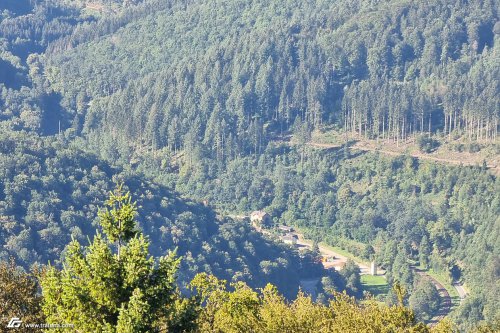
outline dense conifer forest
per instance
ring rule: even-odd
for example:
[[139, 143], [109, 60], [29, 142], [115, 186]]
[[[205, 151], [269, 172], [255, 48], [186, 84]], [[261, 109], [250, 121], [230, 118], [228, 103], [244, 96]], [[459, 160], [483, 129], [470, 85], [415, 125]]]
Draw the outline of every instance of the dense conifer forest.
[[[50, 297], [40, 301], [37, 289], [53, 290], [49, 277], [60, 280], [80, 245], [116, 251], [114, 241], [94, 235], [103, 232], [98, 211], [115, 185], [122, 183], [137, 201], [137, 231], [147, 237], [133, 250], [159, 258], [176, 249], [180, 263], [171, 258], [164, 273], [173, 279], [162, 286], [171, 299], [151, 303], [125, 282], [113, 302], [105, 306], [101, 324], [90, 323], [86, 330], [119, 331], [144, 332], [161, 327], [179, 331], [256, 332], [367, 330], [355, 319], [365, 315], [373, 325], [385, 320], [400, 329], [428, 330], [420, 321], [430, 321], [441, 303], [434, 286], [417, 274], [415, 269], [431, 270], [448, 282], [467, 287], [468, 296], [453, 306], [447, 320], [435, 328], [435, 332], [494, 330], [500, 321], [500, 219], [500, 185], [497, 173], [500, 153], [499, 43], [500, 37], [499, 3], [495, 0], [378, 1], [201, 0], [1, 0], [0, 5], [0, 257], [0, 283], [21, 275], [31, 318], [46, 318], [55, 323], [60, 315]], [[247, 219], [234, 218], [261, 209], [271, 216], [273, 227], [284, 224], [299, 229], [309, 239], [341, 248], [366, 261], [376, 260], [384, 271], [390, 290], [386, 296], [363, 302], [364, 290], [355, 264], [339, 272], [324, 270], [314, 249], [302, 253], [255, 230]], [[439, 145], [461, 153], [461, 159], [488, 151], [488, 159], [476, 166], [450, 165], [420, 159], [404, 154], [383, 154], [384, 146], [416, 143], [421, 155], [430, 157]], [[141, 326], [131, 311], [117, 311], [124, 298], [153, 307], [155, 316]], [[315, 303], [297, 291], [302, 280], [319, 278]], [[343, 138], [338, 146], [313, 146], [317, 133]], [[357, 150], [353, 142], [377, 141], [379, 152]], [[304, 313], [329, 319], [329, 325], [304, 321]], [[283, 314], [283, 327], [272, 321], [273, 313]], [[336, 312], [352, 313], [353, 322], [345, 321]], [[390, 322], [391, 310], [402, 321]], [[126, 264], [107, 257], [117, 268]], [[148, 274], [157, 274], [154, 265], [147, 266]], [[378, 309], [375, 300], [389, 305]]]

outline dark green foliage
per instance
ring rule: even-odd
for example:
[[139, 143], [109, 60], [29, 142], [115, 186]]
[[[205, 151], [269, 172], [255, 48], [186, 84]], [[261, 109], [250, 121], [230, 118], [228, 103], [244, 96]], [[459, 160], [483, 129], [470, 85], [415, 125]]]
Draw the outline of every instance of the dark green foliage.
[[[498, 249], [499, 180], [480, 168], [441, 167], [407, 158], [386, 159], [348, 150], [312, 153], [308, 145], [313, 131], [328, 126], [344, 132], [347, 142], [355, 136], [396, 142], [417, 138], [422, 152], [431, 152], [442, 141], [461, 136], [467, 142], [456, 146], [457, 151], [477, 152], [498, 139], [500, 108], [497, 59], [500, 31], [496, 1], [441, 0], [432, 2], [398, 1], [224, 1], [178, 0], [110, 1], [6, 1], [1, 1], [0, 46], [0, 258], [14, 254], [23, 265], [57, 259], [72, 235], [81, 242], [96, 230], [97, 205], [115, 181], [121, 180], [138, 195], [139, 226], [152, 242], [151, 252], [158, 257], [174, 246], [187, 258], [179, 273], [182, 281], [202, 270], [223, 278], [248, 281], [252, 286], [263, 286], [267, 280], [286, 286], [298, 286], [298, 277], [318, 268], [311, 256], [300, 257], [263, 239], [246, 224], [228, 219], [217, 219], [213, 211], [192, 201], [181, 199], [168, 187], [230, 213], [266, 209], [277, 222], [303, 227], [308, 237], [340, 245], [365, 258], [372, 256], [387, 269], [389, 281], [398, 280], [412, 293], [415, 278], [410, 267], [416, 262], [464, 280], [474, 293], [457, 312], [457, 320], [465, 329], [482, 320], [493, 322], [498, 308]], [[297, 150], [284, 143], [292, 133]], [[59, 136], [42, 138], [32, 133]]]
[[432, 283], [428, 280], [424, 279], [420, 279], [417, 283], [409, 299], [409, 306], [415, 311], [417, 316], [423, 320], [427, 320], [431, 318], [435, 312], [439, 309], [440, 301], [440, 297], [438, 292]]
[[349, 258], [344, 267], [341, 271], [340, 274], [344, 277], [347, 289], [352, 296], [360, 296], [361, 291], [360, 268], [355, 262], [350, 259]]
[[424, 235], [422, 238], [418, 251], [419, 251], [419, 260], [420, 264], [423, 269], [428, 269], [429, 267], [429, 262], [431, 251], [431, 249], [427, 235]]
[[[285, 246], [277, 246], [264, 239], [246, 223], [227, 219], [219, 221], [212, 210], [196, 202], [178, 198], [178, 194], [130, 171], [126, 172], [101, 161], [93, 155], [78, 148], [63, 138], [44, 138], [34, 135], [2, 129], [0, 133], [0, 226], [0, 257], [6, 261], [11, 255], [16, 257], [18, 263], [28, 267], [34, 262], [45, 263], [49, 261], [56, 262], [72, 237], [86, 245], [88, 235], [94, 234], [97, 227], [98, 201], [104, 201], [113, 184], [121, 180], [126, 184], [124, 191], [132, 190], [136, 195], [139, 213], [138, 220], [140, 230], [149, 237], [151, 244], [151, 253], [156, 256], [165, 255], [169, 249], [178, 248], [178, 253], [186, 258], [180, 267], [180, 281], [187, 281], [196, 273], [202, 271], [209, 272], [226, 279], [237, 281], [242, 280], [255, 287], [263, 287], [268, 282], [272, 282], [289, 297], [293, 297], [298, 289], [301, 263], [298, 254], [288, 252]], [[260, 267], [269, 262], [273, 269], [263, 273]]]
[[[371, 4], [360, 1], [289, 2], [281, 0], [249, 2], [240, 0], [223, 5], [204, 1], [191, 1], [188, 7], [175, 1], [159, 7], [156, 1], [147, 1], [141, 6], [119, 14], [115, 25], [103, 19], [74, 30], [69, 36], [59, 39], [47, 53], [44, 64], [51, 86], [62, 95], [62, 104], [72, 117], [78, 116], [84, 132], [108, 159], [116, 142], [135, 152], [145, 144], [155, 149], [163, 148], [174, 152], [184, 148], [191, 156], [209, 156], [223, 162], [242, 153], [261, 153], [269, 140], [293, 130], [302, 143], [311, 129], [330, 123], [361, 136], [400, 140], [426, 133], [457, 134], [472, 140], [492, 141], [497, 137], [499, 114], [498, 66], [494, 66], [497, 35], [492, 33], [498, 15], [489, 0], [476, 5], [449, 0], [441, 0], [432, 4], [394, 1]], [[156, 4], [159, 10], [150, 13], [147, 8]], [[216, 19], [208, 8], [218, 7]]]
[[366, 259], [372, 261], [374, 257], [375, 251], [372, 245], [366, 245], [362, 253], [362, 257]]
[[[495, 318], [494, 310], [498, 305], [494, 294], [496, 279], [494, 253], [500, 253], [495, 237], [498, 233], [497, 218], [500, 212], [499, 179], [480, 167], [451, 167], [422, 162], [410, 157], [389, 158], [369, 153], [363, 154], [344, 160], [342, 151], [316, 151], [308, 148], [304, 157], [304, 167], [300, 167], [302, 148], [278, 154], [281, 150], [281, 146], [269, 148], [259, 159], [249, 158], [238, 158], [230, 162], [225, 169], [211, 177], [207, 174], [199, 175], [195, 169], [181, 175], [177, 181], [177, 188], [193, 196], [207, 198], [220, 204], [220, 208], [228, 211], [252, 209], [256, 207], [273, 212], [277, 222], [302, 227], [309, 239], [321, 239], [333, 245], [340, 245], [358, 256], [363, 256], [366, 246], [353, 243], [355, 241], [371, 245], [375, 251], [375, 260], [386, 269], [389, 282], [399, 281], [411, 295], [416, 279], [411, 267], [419, 261], [422, 266], [449, 274], [453, 270], [455, 278], [464, 281], [473, 293], [480, 295], [481, 310], [477, 312], [481, 319], [491, 320]], [[270, 181], [269, 192], [249, 197], [247, 187], [237, 185], [242, 182], [251, 184], [255, 179], [266, 179]], [[263, 195], [270, 196], [269, 206], [259, 206]], [[203, 169], [211, 169], [212, 162], [206, 160]], [[460, 324], [466, 322], [457, 317]]]
[[477, 152], [481, 150], [481, 145], [477, 143], [470, 143], [467, 148], [469, 153], [473, 153]]
[[434, 151], [439, 145], [439, 141], [433, 138], [431, 138], [425, 135], [422, 135], [417, 138], [417, 144], [420, 151], [426, 153], [430, 153]]

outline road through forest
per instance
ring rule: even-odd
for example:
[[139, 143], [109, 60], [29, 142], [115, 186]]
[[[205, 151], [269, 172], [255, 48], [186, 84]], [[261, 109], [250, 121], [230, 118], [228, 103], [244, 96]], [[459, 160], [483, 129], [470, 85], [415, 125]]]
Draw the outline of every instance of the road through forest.
[[[435, 287], [439, 294], [441, 299], [440, 306], [433, 318], [428, 322], [431, 327], [435, 325], [450, 313], [452, 304], [451, 298], [446, 288], [437, 280], [424, 271], [421, 270], [415, 267], [412, 267], [415, 273], [430, 281]], [[349, 258], [341, 254], [326, 246], [318, 244], [319, 251], [322, 256], [328, 257], [334, 259], [328, 262], [323, 262], [323, 267], [332, 269], [341, 270]], [[312, 240], [305, 239], [304, 235], [296, 231], [291, 234], [297, 236], [297, 247], [305, 247], [312, 248]], [[364, 263], [354, 260], [360, 269], [360, 274], [370, 274], [370, 268]], [[467, 295], [464, 287], [459, 284], [453, 284], [454, 287], [460, 295], [462, 301]], [[229, 215], [233, 218], [248, 218], [248, 216], [242, 215]], [[378, 267], [377, 270], [377, 275], [382, 275], [386, 272], [379, 267]], [[256, 230], [269, 236], [269, 232], [262, 230]], [[280, 238], [282, 241], [282, 235]]]
[[[438, 292], [441, 299], [439, 308], [432, 319], [429, 321], [429, 325], [433, 326], [446, 317], [450, 313], [452, 304], [450, 295], [444, 286], [434, 278], [425, 272], [415, 267], [411, 267], [415, 272], [422, 277], [429, 280], [435, 287]], [[319, 244], [318, 247], [321, 255], [336, 258], [331, 262], [324, 262], [323, 264], [325, 268], [331, 268], [333, 267], [337, 270], [342, 269], [343, 265], [347, 262], [348, 257], [336, 252], [329, 248]], [[296, 232], [292, 233], [298, 237], [297, 245], [301, 247], [307, 247], [312, 248], [311, 241], [304, 238], [303, 234]], [[365, 264], [355, 260], [360, 269], [360, 274], [370, 274], [370, 268]], [[382, 276], [386, 272], [377, 267], [378, 274]]]

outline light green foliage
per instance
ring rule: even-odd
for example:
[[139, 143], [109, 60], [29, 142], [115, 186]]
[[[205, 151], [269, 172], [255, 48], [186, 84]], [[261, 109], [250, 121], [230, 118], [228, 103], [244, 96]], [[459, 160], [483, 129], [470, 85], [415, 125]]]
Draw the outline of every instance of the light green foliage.
[[135, 288], [126, 308], [124, 305], [121, 309], [120, 308], [116, 332], [124, 333], [147, 332], [152, 329], [147, 324], [154, 318], [151, 318], [151, 309], [148, 303], [145, 299], [144, 295], [140, 289]]
[[200, 332], [260, 332], [273, 333], [296, 332], [403, 332], [431, 332], [426, 326], [416, 321], [412, 312], [400, 304], [389, 307], [385, 305], [381, 306], [370, 299], [364, 306], [359, 306], [354, 299], [343, 294], [334, 292], [334, 299], [326, 305], [316, 303], [302, 293], [298, 294], [296, 299], [290, 302], [286, 301], [272, 285], [268, 285], [258, 293], [241, 284], [233, 284], [234, 291], [228, 291], [225, 287], [225, 282], [206, 275], [202, 274], [195, 277], [191, 285], [204, 305], [202, 309], [198, 322]]
[[[44, 312], [48, 323], [70, 323], [83, 332], [115, 332], [120, 333], [131, 332], [150, 332], [163, 325], [168, 325], [167, 317], [175, 312], [176, 299], [180, 297], [175, 284], [177, 270], [181, 261], [172, 253], [155, 261], [148, 253], [149, 241], [140, 233], [127, 233], [117, 224], [107, 222], [106, 227], [106, 237], [98, 233], [87, 247], [82, 247], [78, 241], [74, 240], [68, 246], [62, 270], [50, 265], [41, 279]], [[118, 205], [112, 216], [131, 218], [127, 224], [129, 231], [136, 227], [133, 217], [136, 213], [135, 203], [131, 201], [130, 194], [121, 195], [122, 186], [119, 186], [108, 202]], [[122, 247], [120, 256], [111, 250], [111, 242], [121, 237]], [[107, 235], [112, 235], [110, 240]]]
[[118, 242], [118, 257], [120, 254], [121, 242], [126, 242], [136, 234], [135, 223], [136, 205], [131, 200], [130, 192], [123, 193], [123, 184], [119, 184], [115, 192], [111, 192], [106, 203], [107, 208], [99, 212], [100, 224], [109, 241], [112, 242]]

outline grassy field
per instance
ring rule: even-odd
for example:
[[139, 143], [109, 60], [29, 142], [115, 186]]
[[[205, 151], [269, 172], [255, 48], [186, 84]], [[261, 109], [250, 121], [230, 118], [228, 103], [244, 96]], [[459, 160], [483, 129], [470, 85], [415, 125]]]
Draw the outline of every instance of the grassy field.
[[[383, 300], [388, 293], [390, 289], [385, 276], [380, 275], [374, 276], [367, 274], [361, 276], [361, 280], [363, 291], [367, 291], [379, 301], [383, 301]], [[328, 245], [324, 243], [319, 243], [323, 246], [337, 253], [353, 260], [356, 262], [369, 266], [371, 264], [363, 259], [339, 247], [333, 246]]]
[[[370, 293], [378, 302], [384, 302], [385, 298], [389, 291], [390, 287], [386, 280], [385, 276], [381, 275], [374, 276], [367, 274], [361, 276], [361, 282], [363, 291]], [[319, 245], [338, 254], [351, 259], [358, 263], [363, 264], [369, 267], [370, 263], [363, 259], [339, 247], [329, 245], [323, 242], [320, 242]], [[303, 242], [311, 245], [314, 243], [310, 240], [302, 239]], [[297, 231], [303, 235], [303, 230], [297, 229]]]
[[382, 300], [389, 292], [390, 288], [384, 276], [361, 275], [361, 281], [363, 290], [368, 292], [372, 295], [378, 300]]
[[329, 245], [321, 241], [320, 245], [337, 253], [341, 255], [351, 259], [356, 262], [361, 263], [369, 267], [370, 263], [364, 259], [361, 258], [339, 247]]

